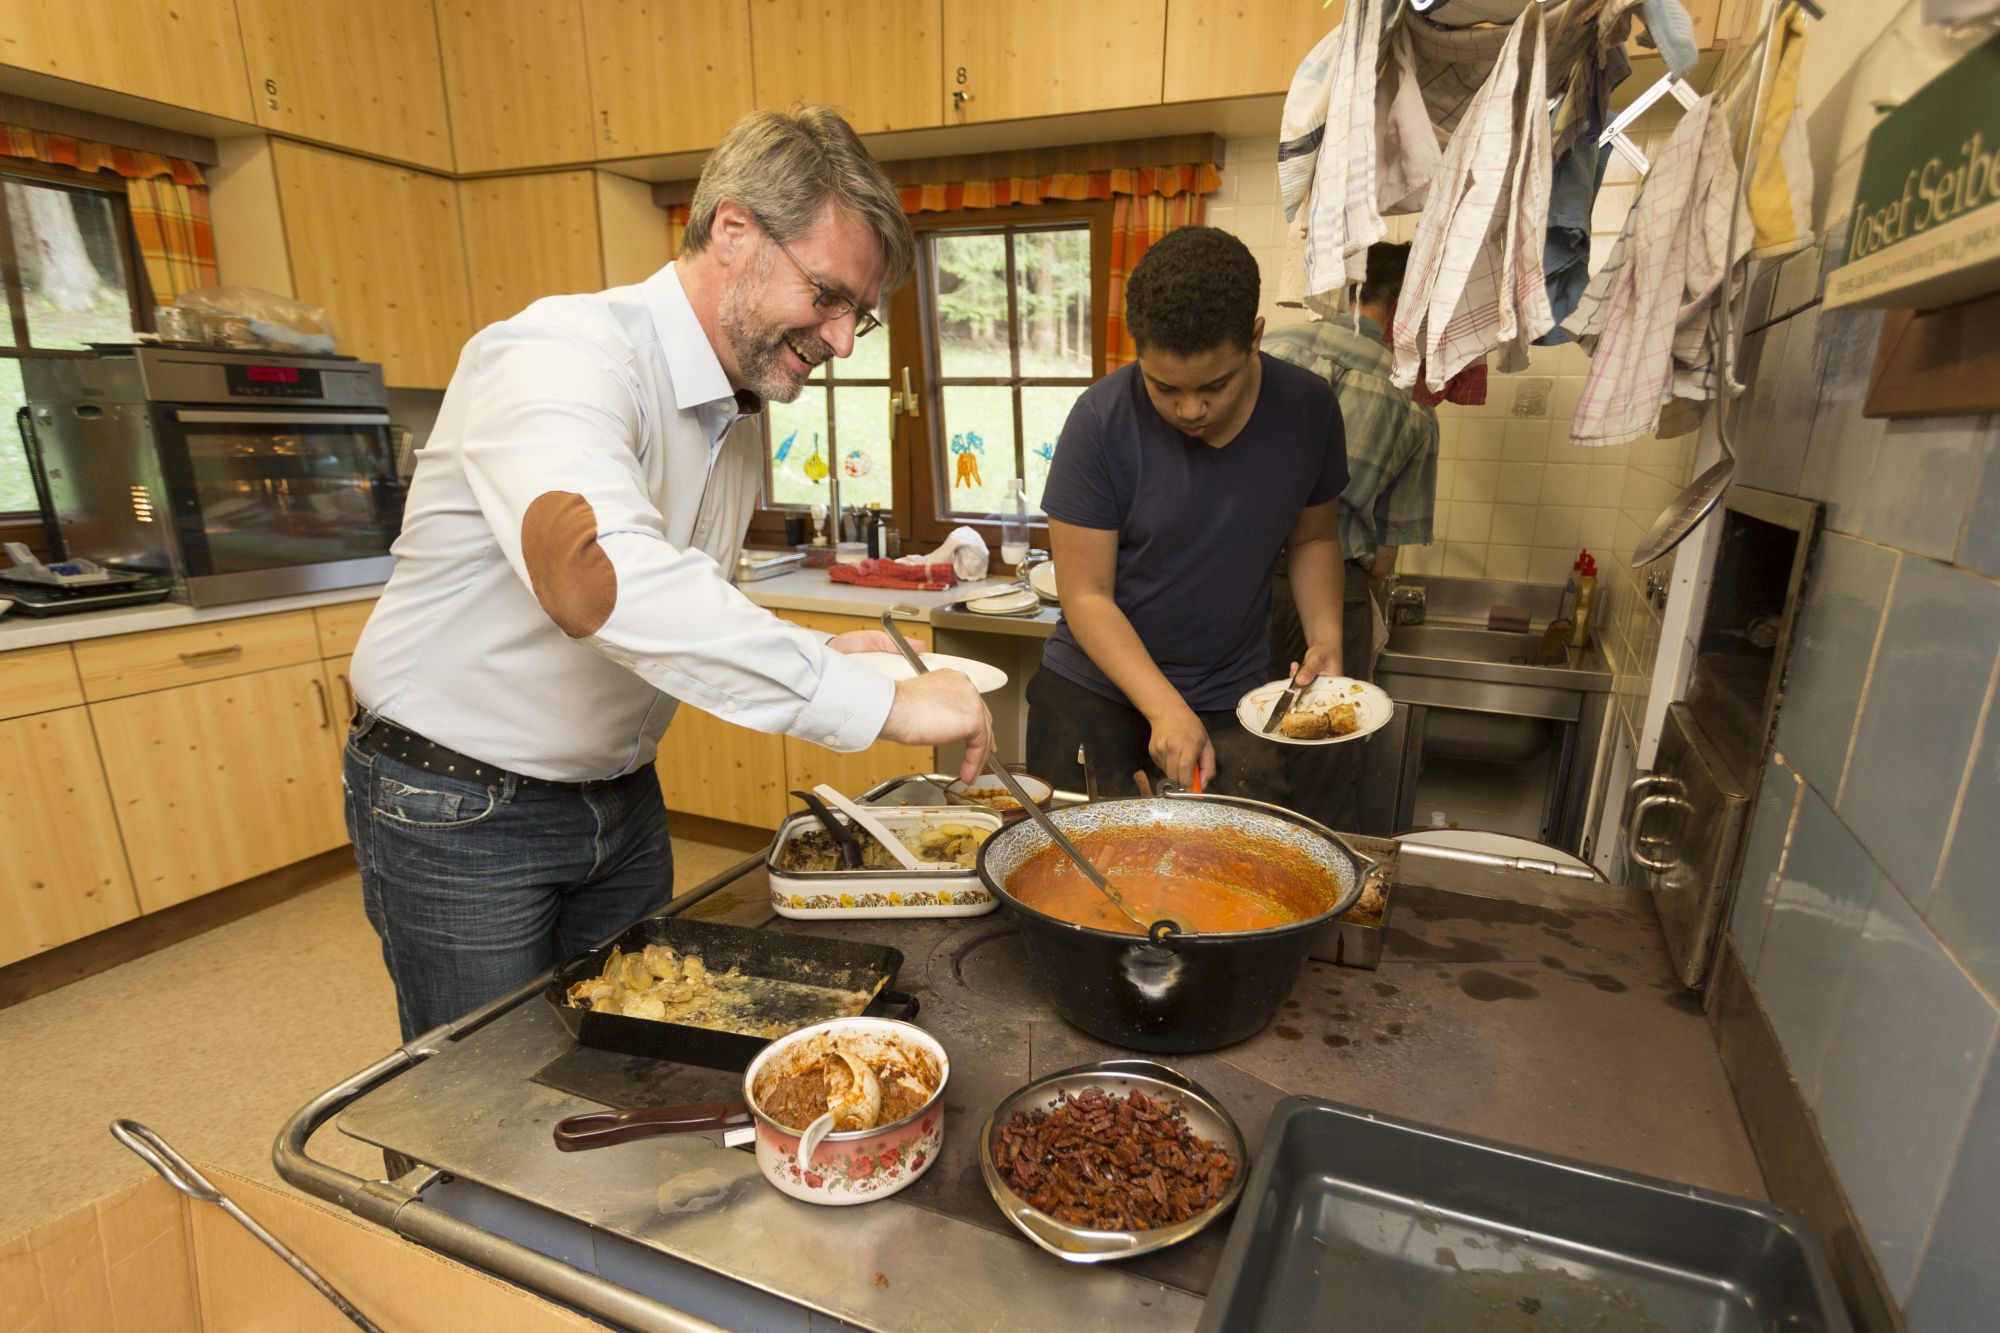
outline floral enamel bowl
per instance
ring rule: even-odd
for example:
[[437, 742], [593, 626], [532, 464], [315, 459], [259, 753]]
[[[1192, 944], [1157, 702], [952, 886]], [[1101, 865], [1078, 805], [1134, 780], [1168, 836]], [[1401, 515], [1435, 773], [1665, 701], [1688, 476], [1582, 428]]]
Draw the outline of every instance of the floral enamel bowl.
[[[849, 1018], [808, 1026], [777, 1040], [760, 1053], [745, 1072], [743, 1093], [756, 1127], [755, 1156], [766, 1178], [782, 1192], [807, 1202], [832, 1205], [862, 1204], [896, 1193], [925, 1173], [937, 1158], [942, 1143], [944, 1111], [942, 1097], [949, 1076], [949, 1060], [941, 1044], [915, 1024], [893, 1019]], [[873, 1064], [877, 1053], [902, 1066], [933, 1091], [918, 1109], [892, 1123], [872, 1129], [829, 1133], [812, 1149], [810, 1160], [801, 1160], [799, 1133], [772, 1120], [759, 1106], [758, 1094], [789, 1069], [805, 1070], [830, 1054], [835, 1043]]]

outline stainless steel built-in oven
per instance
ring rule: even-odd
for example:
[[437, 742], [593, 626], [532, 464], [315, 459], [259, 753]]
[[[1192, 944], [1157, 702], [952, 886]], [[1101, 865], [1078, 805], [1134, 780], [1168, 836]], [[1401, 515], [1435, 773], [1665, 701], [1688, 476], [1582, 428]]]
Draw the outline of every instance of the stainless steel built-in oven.
[[379, 366], [350, 359], [140, 346], [105, 350], [89, 358], [39, 359], [23, 363], [31, 451], [61, 554], [175, 577], [180, 596], [199, 606], [382, 582], [391, 570], [390, 546], [400, 529], [405, 493], [398, 475], [384, 383]]

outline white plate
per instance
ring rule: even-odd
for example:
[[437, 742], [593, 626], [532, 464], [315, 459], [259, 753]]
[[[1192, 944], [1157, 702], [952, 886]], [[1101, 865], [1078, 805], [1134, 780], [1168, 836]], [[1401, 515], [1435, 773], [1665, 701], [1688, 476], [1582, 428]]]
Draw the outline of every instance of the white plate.
[[1277, 731], [1266, 734], [1263, 729], [1271, 711], [1288, 683], [1282, 679], [1257, 687], [1246, 694], [1237, 705], [1237, 718], [1246, 729], [1272, 742], [1296, 745], [1326, 745], [1351, 741], [1367, 735], [1386, 725], [1393, 717], [1393, 702], [1387, 694], [1375, 685], [1346, 677], [1321, 677], [1301, 694], [1295, 707], [1321, 707], [1345, 701], [1356, 702], [1360, 725], [1357, 730], [1340, 736], [1313, 740], [1294, 738]]
[[1027, 576], [1031, 589], [1042, 598], [1052, 602], [1059, 602], [1055, 565], [1053, 561], [1047, 561], [1036, 565], [1030, 569]]
[[[921, 658], [931, 670], [954, 669], [964, 672], [981, 693], [993, 692], [1007, 684], [1008, 676], [1001, 669], [973, 659], [937, 653], [922, 653]], [[861, 653], [849, 655], [851, 661], [891, 680], [902, 680], [915, 676], [915, 669], [898, 653]]]
[[968, 610], [983, 614], [1015, 614], [1039, 608], [1040, 600], [1032, 589], [1016, 587], [969, 600], [965, 605]]

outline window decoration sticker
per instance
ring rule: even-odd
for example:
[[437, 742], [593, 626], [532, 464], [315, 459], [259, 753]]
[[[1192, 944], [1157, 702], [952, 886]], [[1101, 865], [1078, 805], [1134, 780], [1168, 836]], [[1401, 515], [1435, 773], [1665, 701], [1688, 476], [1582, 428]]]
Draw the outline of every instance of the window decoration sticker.
[[802, 469], [805, 476], [814, 483], [819, 483], [827, 477], [829, 470], [828, 465], [822, 455], [818, 435], [813, 436], [813, 454], [803, 462]]
[[954, 486], [978, 488], [984, 485], [980, 477], [978, 462], [984, 451], [984, 439], [976, 432], [966, 432], [951, 437], [950, 449], [956, 457]]

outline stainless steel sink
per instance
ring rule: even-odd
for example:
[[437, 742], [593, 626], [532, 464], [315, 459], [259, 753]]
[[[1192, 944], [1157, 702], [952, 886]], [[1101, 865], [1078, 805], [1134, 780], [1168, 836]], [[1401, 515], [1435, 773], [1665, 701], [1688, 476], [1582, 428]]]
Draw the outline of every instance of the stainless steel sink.
[[1533, 665], [1567, 666], [1567, 648], [1559, 648], [1549, 662], [1535, 663], [1543, 636], [1539, 633], [1510, 633], [1469, 626], [1456, 626], [1426, 623], [1391, 627], [1387, 651], [1415, 656], [1474, 662]]
[[1492, 587], [1467, 583], [1464, 596], [1453, 598], [1452, 580], [1431, 582], [1430, 617], [1425, 623], [1393, 625], [1375, 671], [1375, 681], [1396, 701], [1396, 717], [1370, 741], [1362, 827], [1398, 830], [1416, 823], [1415, 798], [1427, 755], [1436, 760], [1472, 760], [1500, 767], [1496, 782], [1532, 781], [1544, 788], [1543, 839], [1572, 850], [1581, 845], [1593, 763], [1609, 705], [1613, 678], [1600, 650], [1564, 648], [1538, 663], [1544, 632], [1504, 633], [1484, 627], [1485, 608], [1494, 605], [1531, 606], [1538, 617], [1554, 613], [1552, 598], [1545, 607], [1522, 596], [1547, 590]]

